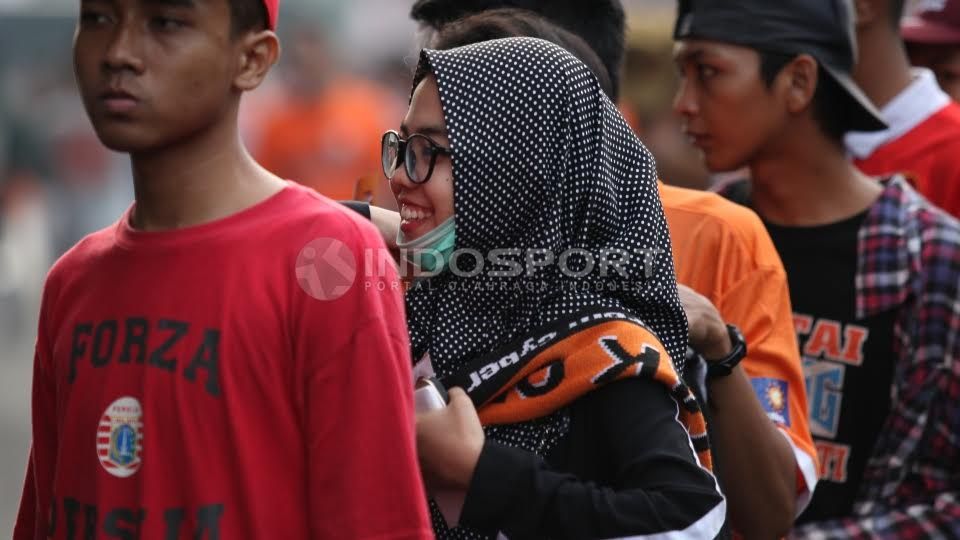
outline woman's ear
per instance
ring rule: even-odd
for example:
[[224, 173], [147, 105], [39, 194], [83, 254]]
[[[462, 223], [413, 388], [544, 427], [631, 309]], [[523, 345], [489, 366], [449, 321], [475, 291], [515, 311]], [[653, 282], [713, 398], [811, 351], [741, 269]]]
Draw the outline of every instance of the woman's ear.
[[788, 111], [793, 114], [801, 113], [808, 108], [814, 97], [818, 83], [818, 63], [813, 57], [807, 54], [801, 54], [792, 60], [782, 71], [779, 76], [786, 87], [786, 100]]
[[239, 62], [237, 74], [234, 80], [234, 86], [241, 91], [248, 91], [256, 89], [262, 82], [269, 71], [279, 58], [280, 54], [280, 44], [275, 32], [268, 30], [257, 32], [251, 32], [239, 39]]

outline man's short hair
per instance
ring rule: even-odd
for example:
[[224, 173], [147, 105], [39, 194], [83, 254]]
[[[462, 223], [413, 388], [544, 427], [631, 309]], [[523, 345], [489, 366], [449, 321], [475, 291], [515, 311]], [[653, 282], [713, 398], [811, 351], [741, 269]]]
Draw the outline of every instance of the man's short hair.
[[562, 47], [579, 59], [597, 78], [602, 90], [613, 100], [613, 86], [605, 67], [597, 55], [584, 40], [533, 11], [511, 8], [503, 8], [484, 11], [458, 19], [442, 27], [429, 45], [433, 48], [444, 50], [489, 40], [518, 37], [529, 37], [542, 39]]
[[231, 22], [231, 33], [233, 37], [237, 37], [249, 31], [257, 31], [269, 28], [269, 16], [263, 0], [227, 0], [230, 6]]
[[583, 39], [593, 50], [603, 63], [610, 78], [613, 90], [610, 98], [615, 99], [619, 96], [620, 74], [624, 56], [625, 30], [625, 13], [619, 0], [416, 0], [410, 13], [413, 19], [435, 30], [440, 30], [445, 24], [468, 15], [497, 8], [519, 8], [535, 12]]

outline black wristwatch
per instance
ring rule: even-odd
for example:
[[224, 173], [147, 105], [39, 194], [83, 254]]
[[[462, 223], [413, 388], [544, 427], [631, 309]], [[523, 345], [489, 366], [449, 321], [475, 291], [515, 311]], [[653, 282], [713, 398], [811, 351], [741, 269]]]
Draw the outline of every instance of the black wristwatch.
[[713, 378], [724, 377], [730, 375], [734, 369], [747, 354], [747, 345], [744, 337], [741, 331], [735, 325], [726, 324], [732, 348], [730, 352], [723, 358], [715, 360], [711, 359], [706, 359], [707, 365], [707, 378]]

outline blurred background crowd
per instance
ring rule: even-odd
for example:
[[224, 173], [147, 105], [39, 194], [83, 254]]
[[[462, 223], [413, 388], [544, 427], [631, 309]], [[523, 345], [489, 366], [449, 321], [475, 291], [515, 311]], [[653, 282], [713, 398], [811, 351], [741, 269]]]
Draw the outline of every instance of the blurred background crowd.
[[[84, 235], [112, 223], [133, 200], [131, 177], [127, 158], [103, 149], [88, 123], [74, 85], [70, 50], [78, 0], [0, 0], [0, 531], [11, 530], [17, 506], [29, 441], [29, 387], [39, 298], [46, 271], [55, 259]], [[417, 28], [409, 17], [410, 2], [399, 0], [284, 0], [280, 32], [284, 49], [282, 61], [265, 86], [245, 99], [242, 117], [244, 137], [256, 159], [279, 174], [304, 183], [335, 199], [362, 198], [387, 206], [393, 203], [379, 169], [380, 134], [399, 125], [409, 96], [411, 71], [417, 60]], [[628, 52], [624, 75], [621, 108], [655, 156], [663, 179], [684, 178], [688, 187], [706, 188], [712, 180], [681, 134], [670, 108], [675, 83], [670, 32], [676, 3], [672, 0], [623, 0], [628, 12]]]

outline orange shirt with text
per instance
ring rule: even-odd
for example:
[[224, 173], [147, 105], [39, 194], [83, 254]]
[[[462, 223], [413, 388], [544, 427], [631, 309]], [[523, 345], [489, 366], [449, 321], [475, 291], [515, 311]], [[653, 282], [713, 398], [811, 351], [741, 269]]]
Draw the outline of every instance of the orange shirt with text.
[[731, 202], [716, 194], [660, 184], [660, 193], [670, 232], [678, 282], [688, 286], [707, 298], [716, 306], [724, 320], [739, 327], [747, 341], [748, 355], [741, 364], [752, 382], [765, 411], [789, 438], [798, 464], [798, 512], [805, 507], [817, 479], [817, 457], [808, 426], [808, 412], [805, 385], [796, 337], [785, 271], [776, 250], [759, 217], [749, 209]]

